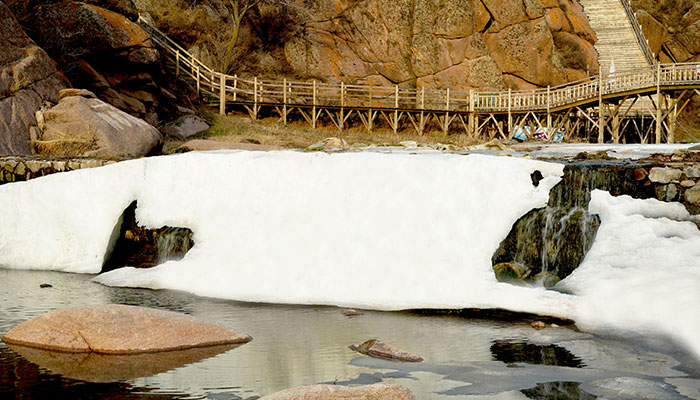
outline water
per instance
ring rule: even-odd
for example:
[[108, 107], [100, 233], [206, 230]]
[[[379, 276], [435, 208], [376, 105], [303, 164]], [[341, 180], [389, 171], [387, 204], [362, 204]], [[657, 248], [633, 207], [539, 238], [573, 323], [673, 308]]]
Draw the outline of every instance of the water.
[[[526, 399], [530, 398], [593, 399], [597, 394], [611, 397], [622, 392], [621, 398], [700, 398], [700, 374], [686, 354], [667, 342], [620, 340], [579, 332], [573, 327], [551, 327], [538, 331], [530, 327], [531, 318], [505, 320], [465, 318], [453, 315], [429, 315], [406, 312], [366, 311], [364, 315], [346, 318], [336, 307], [292, 306], [245, 303], [199, 297], [176, 291], [112, 288], [89, 281], [92, 276], [51, 272], [0, 270], [0, 335], [26, 319], [54, 309], [87, 304], [110, 303], [132, 304], [181, 312], [215, 321], [254, 336], [253, 342], [204, 360], [153, 376], [108, 383], [90, 383], [67, 378], [30, 363], [0, 343], [0, 397], [25, 399], [50, 397], [85, 398], [182, 398], [251, 399], [290, 387], [318, 383], [365, 384], [383, 381], [404, 384], [420, 399]], [[377, 338], [426, 358], [423, 363], [403, 363], [369, 358], [349, 350], [348, 346], [371, 338]], [[611, 389], [609, 379], [619, 379], [620, 384]], [[52, 288], [39, 288], [42, 283], [52, 284]]]

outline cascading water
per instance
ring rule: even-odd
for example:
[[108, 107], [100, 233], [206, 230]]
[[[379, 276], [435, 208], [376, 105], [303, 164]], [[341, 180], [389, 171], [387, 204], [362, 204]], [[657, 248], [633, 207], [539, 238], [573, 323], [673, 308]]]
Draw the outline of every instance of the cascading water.
[[529, 212], [517, 222], [492, 259], [494, 265], [502, 263], [512, 263], [520, 266], [527, 276], [541, 282], [546, 287], [552, 286], [570, 274], [581, 262], [592, 245], [600, 223], [599, 216], [589, 213], [588, 208], [592, 190], [597, 189], [605, 190], [615, 195], [625, 194], [637, 198], [651, 197], [654, 189], [635, 178], [634, 171], [640, 164], [605, 162], [582, 162], [569, 164], [565, 167], [562, 181], [552, 189], [547, 207]]

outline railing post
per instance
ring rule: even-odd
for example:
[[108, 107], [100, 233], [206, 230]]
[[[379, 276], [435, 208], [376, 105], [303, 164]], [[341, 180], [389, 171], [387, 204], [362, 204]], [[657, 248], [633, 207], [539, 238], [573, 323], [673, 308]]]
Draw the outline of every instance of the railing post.
[[225, 86], [226, 78], [224, 74], [220, 74], [220, 89], [219, 93], [220, 101], [220, 107], [219, 111], [220, 115], [225, 115], [225, 111], [226, 93], [225, 94], [226, 88]]
[[254, 120], [257, 120], [258, 108], [258, 80], [257, 76], [255, 77], [254, 78], [254, 97], [253, 114], [252, 116]]
[[237, 87], [238, 79], [237, 75], [234, 75], [233, 92], [233, 101], [236, 102], [237, 100]]
[[373, 85], [370, 81], [369, 93], [368, 120], [368, 129], [371, 133], [373, 126], [373, 110], [372, 106], [373, 102]]
[[546, 137], [551, 140], [552, 135], [553, 135], [551, 131], [552, 124], [551, 113], [551, 87], [549, 84], [547, 87], [547, 130]]
[[176, 76], [179, 76], [180, 70], [180, 54], [179, 50], [177, 50], [175, 51], [176, 55]]
[[425, 105], [425, 87], [421, 86], [421, 104], [420, 123], [419, 128], [420, 128], [419, 132], [418, 132], [421, 137], [423, 134], [425, 123], [424, 115]]
[[656, 145], [661, 143], [662, 126], [662, 122], [661, 120], [662, 116], [662, 112], [661, 107], [662, 97], [660, 89], [661, 73], [661, 66], [657, 63], [657, 75], [656, 79], [657, 93], [656, 125], [655, 133], [656, 137], [655, 140]]
[[449, 117], [450, 95], [450, 91], [449, 86], [446, 90], [445, 113], [445, 118], [443, 126], [443, 132], [446, 136], [449, 130], [449, 124], [450, 122]]
[[468, 122], [469, 134], [476, 138], [477, 131], [477, 127], [475, 125], [475, 103], [474, 90], [470, 88], [469, 95], [469, 113]]
[[286, 127], [287, 124], [287, 81], [286, 77], [283, 81], [283, 122]]
[[394, 115], [394, 119], [393, 128], [394, 134], [396, 134], [398, 129], [398, 116], [399, 96], [399, 90], [398, 85], [395, 85], [395, 100], [394, 109], [395, 107]]
[[678, 100], [674, 100], [673, 103], [673, 110], [671, 114], [671, 120], [669, 123], [669, 130], [667, 143], [671, 144], [675, 143], [675, 128], [676, 122], [678, 115]]
[[513, 122], [512, 117], [512, 90], [510, 87], [508, 90], [508, 105], [507, 103], [508, 111], [508, 128], [509, 136], [511, 139], [513, 134], [512, 129]]
[[345, 98], [344, 93], [345, 95], [345, 86], [343, 82], [341, 82], [341, 90], [340, 94], [341, 100], [341, 106], [340, 111], [339, 126], [340, 130], [343, 130], [344, 126], [344, 116]]
[[317, 116], [316, 108], [317, 100], [317, 85], [316, 80], [313, 80], [313, 94], [312, 121], [312, 128], [316, 128]]
[[598, 123], [598, 143], [604, 143], [604, 128], [603, 105], [603, 79], [602, 68], [599, 68], [598, 87], [599, 102]]
[[201, 93], [200, 73], [200, 67], [201, 66], [197, 65], [196, 70], [196, 82], [197, 94], [200, 95]]

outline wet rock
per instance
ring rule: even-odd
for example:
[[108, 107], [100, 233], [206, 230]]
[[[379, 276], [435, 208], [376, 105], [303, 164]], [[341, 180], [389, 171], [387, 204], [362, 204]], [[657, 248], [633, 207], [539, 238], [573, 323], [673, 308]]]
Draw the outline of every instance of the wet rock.
[[109, 304], [77, 307], [53, 311], [33, 318], [11, 329], [2, 339], [6, 343], [45, 349], [69, 352], [92, 352], [106, 354], [138, 354], [218, 345], [244, 343], [251, 341], [251, 337], [229, 328], [201, 319], [178, 313], [133, 306]]
[[582, 384], [580, 388], [587, 392], [600, 398], [624, 400], [659, 399], [678, 400], [686, 398], [678, 393], [672, 385], [665, 383], [653, 380], [634, 377], [618, 377], [593, 381]]
[[495, 274], [497, 280], [502, 282], [506, 282], [525, 279], [529, 276], [531, 272], [530, 268], [522, 264], [509, 262], [503, 262], [493, 266], [493, 270]]
[[386, 383], [377, 383], [372, 385], [356, 386], [351, 387], [336, 385], [312, 385], [288, 389], [269, 395], [263, 397], [259, 400], [322, 400], [345, 399], [372, 400], [414, 400], [415, 398], [411, 391], [401, 385]]
[[156, 129], [144, 121], [134, 117], [98, 99], [75, 96], [62, 98], [58, 105], [43, 113], [45, 129], [40, 135], [40, 139], [31, 143], [35, 154], [59, 157], [85, 156], [90, 157], [134, 157], [145, 156], [162, 144], [162, 136]]
[[47, 283], [43, 283], [39, 285], [41, 289], [42, 288], [50, 288], [54, 287], [50, 284]]
[[649, 179], [651, 182], [658, 183], [666, 184], [671, 182], [680, 180], [682, 171], [674, 168], [660, 167], [655, 167], [651, 169], [649, 175]]
[[685, 191], [685, 200], [689, 203], [696, 205], [700, 205], [700, 182], [693, 187]]
[[169, 123], [163, 127], [162, 132], [166, 135], [181, 139], [185, 139], [203, 132], [210, 128], [209, 126], [202, 118], [195, 115], [186, 115]]
[[347, 316], [351, 317], [352, 316], [357, 316], [364, 315], [364, 312], [358, 310], [352, 309], [343, 309], [345, 310], [341, 310], [341, 314]]
[[544, 322], [540, 321], [535, 321], [531, 323], [531, 327], [537, 330], [541, 330], [545, 328], [546, 328], [546, 324]]
[[358, 345], [351, 345], [349, 348], [372, 357], [402, 361], [411, 362], [418, 362], [423, 361], [422, 357], [413, 354], [399, 349], [391, 345], [372, 338]]
[[180, 146], [175, 152], [179, 153], [193, 151], [203, 151], [226, 150], [236, 150], [259, 151], [281, 150], [283, 148], [279, 146], [254, 144], [212, 140], [206, 139], [195, 139], [187, 142]]

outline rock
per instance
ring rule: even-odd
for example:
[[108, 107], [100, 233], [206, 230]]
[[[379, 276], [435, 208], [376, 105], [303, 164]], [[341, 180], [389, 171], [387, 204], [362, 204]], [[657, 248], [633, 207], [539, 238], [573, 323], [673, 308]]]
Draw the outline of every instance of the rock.
[[700, 167], [696, 166], [688, 166], [690, 167], [686, 167], [683, 171], [684, 175], [688, 178], [700, 178]]
[[352, 309], [343, 309], [345, 310], [341, 310], [341, 314], [349, 317], [356, 316], [364, 315], [364, 312], [358, 310]]
[[700, 182], [693, 187], [685, 191], [685, 200], [689, 203], [696, 205], [700, 205]]
[[220, 141], [204, 139], [195, 139], [187, 142], [180, 146], [175, 152], [179, 153], [191, 151], [204, 151], [227, 150], [265, 151], [280, 150], [284, 148], [279, 146], [269, 145], [259, 145], [247, 143], [239, 143], [224, 141]]
[[537, 330], [541, 330], [545, 328], [546, 328], [546, 324], [544, 322], [540, 321], [535, 321], [531, 323], [531, 327]]
[[370, 385], [359, 386], [323, 385], [312, 385], [288, 389], [269, 395], [263, 397], [259, 400], [328, 400], [339, 399], [376, 400], [414, 400], [415, 398], [411, 391], [401, 385], [382, 382]]
[[681, 170], [676, 169], [672, 168], [662, 167], [655, 167], [651, 169], [649, 175], [649, 179], [651, 182], [658, 183], [666, 184], [671, 182], [680, 180], [681, 174], [682, 174]]
[[684, 180], [680, 182], [681, 187], [685, 188], [689, 188], [695, 186], [696, 182], [688, 179], [689, 180]]
[[657, 197], [659, 200], [668, 202], [675, 201], [678, 196], [678, 187], [674, 184], [671, 183], [666, 185], [660, 185], [655, 188]]
[[163, 127], [162, 132], [166, 135], [181, 139], [186, 139], [190, 137], [203, 132], [209, 129], [209, 125], [200, 117], [195, 115], [185, 115], [170, 123], [169, 123]]
[[505, 282], [516, 280], [526, 279], [530, 274], [530, 270], [527, 266], [516, 263], [505, 262], [493, 265], [493, 270], [498, 281]]
[[27, 155], [31, 154], [30, 141], [30, 130], [37, 125], [35, 113], [46, 103], [55, 103], [59, 101], [58, 92], [69, 84], [62, 75], [57, 71], [55, 65], [45, 51], [40, 48], [26, 35], [10, 10], [4, 3], [0, 2], [0, 62], [0, 154], [8, 154]]
[[401, 141], [403, 142], [399, 142], [399, 145], [407, 149], [417, 149], [418, 147], [418, 145], [416, 141]]
[[399, 349], [391, 345], [372, 338], [358, 345], [351, 345], [349, 348], [372, 357], [386, 359], [410, 362], [419, 362], [423, 361], [423, 358]]
[[41, 285], [40, 283], [40, 288], [51, 288], [54, 287], [50, 284], [46, 283], [42, 283]]
[[141, 307], [112, 304], [75, 307], [53, 311], [35, 317], [12, 328], [2, 339], [5, 343], [66, 352], [91, 352], [105, 354], [136, 354], [175, 350], [218, 345], [244, 343], [253, 339], [249, 336], [220, 325], [184, 314]]
[[75, 96], [87, 98], [97, 98], [94, 93], [88, 90], [84, 89], [76, 89], [71, 88], [67, 89], [59, 90], [59, 99], [63, 99], [67, 97], [73, 97]]
[[304, 150], [308, 151], [339, 151], [346, 150], [348, 147], [347, 143], [342, 139], [335, 137], [330, 137], [325, 139], [320, 142], [315, 143], [309, 146]]
[[648, 176], [648, 172], [643, 168], [638, 168], [634, 170], [634, 174], [635, 178], [636, 181], [640, 181], [644, 180]]
[[36, 154], [63, 157], [85, 156], [92, 157], [137, 157], [146, 155], [162, 144], [162, 137], [158, 131], [144, 121], [125, 113], [98, 99], [71, 96], [63, 98], [57, 105], [44, 113], [45, 129], [42, 133], [40, 140], [33, 142], [32, 145]]

